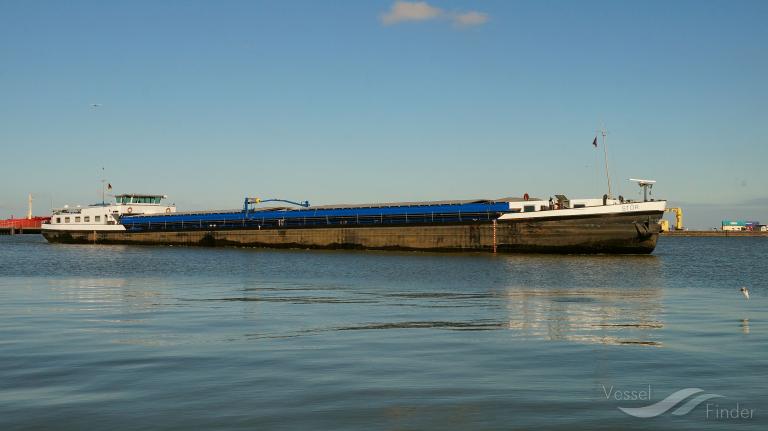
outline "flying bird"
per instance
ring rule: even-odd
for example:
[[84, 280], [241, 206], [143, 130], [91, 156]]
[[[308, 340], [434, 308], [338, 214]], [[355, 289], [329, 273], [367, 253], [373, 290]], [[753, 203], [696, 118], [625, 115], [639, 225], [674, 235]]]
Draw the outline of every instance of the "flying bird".
[[742, 287], [740, 290], [744, 297], [745, 297], [748, 301], [750, 297], [749, 295], [749, 291], [746, 287]]
[[95, 103], [91, 104], [91, 107], [94, 108], [98, 108], [102, 106], [102, 105], [98, 103]]

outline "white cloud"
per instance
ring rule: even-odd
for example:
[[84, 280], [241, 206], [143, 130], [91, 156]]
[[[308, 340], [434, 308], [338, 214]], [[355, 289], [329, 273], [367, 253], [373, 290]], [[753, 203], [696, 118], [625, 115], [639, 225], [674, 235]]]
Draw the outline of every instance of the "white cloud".
[[463, 27], [482, 25], [488, 21], [488, 15], [485, 13], [474, 11], [453, 15], [453, 20], [455, 25]]
[[431, 20], [444, 18], [444, 19], [453, 21], [454, 25], [458, 27], [466, 27], [482, 25], [487, 22], [489, 18], [486, 13], [474, 11], [448, 13], [437, 7], [431, 6], [425, 1], [418, 1], [412, 2], [399, 0], [394, 3], [389, 11], [381, 15], [381, 22], [385, 25], [391, 25], [410, 21], [414, 22]]
[[396, 1], [392, 6], [391, 10], [381, 16], [381, 22], [386, 25], [390, 25], [407, 21], [422, 21], [434, 19], [443, 15], [443, 11], [439, 8], [431, 6], [425, 2], [418, 2]]

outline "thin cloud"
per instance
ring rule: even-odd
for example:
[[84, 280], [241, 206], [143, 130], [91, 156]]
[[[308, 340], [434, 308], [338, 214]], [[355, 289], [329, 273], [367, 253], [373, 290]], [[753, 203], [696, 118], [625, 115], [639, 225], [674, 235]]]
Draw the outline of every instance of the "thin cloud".
[[475, 26], [485, 24], [488, 20], [488, 15], [485, 13], [474, 11], [453, 15], [454, 24], [460, 27], [464, 27]]
[[438, 19], [443, 19], [452, 21], [456, 27], [466, 27], [477, 26], [485, 24], [489, 18], [488, 14], [476, 11], [458, 12], [446, 12], [440, 8], [430, 5], [424, 1], [411, 2], [398, 0], [392, 6], [390, 10], [380, 16], [382, 24], [387, 25], [392, 25], [405, 22], [420, 22]]
[[390, 10], [381, 16], [381, 22], [386, 25], [390, 25], [408, 21], [424, 21], [438, 18], [445, 13], [439, 8], [431, 6], [425, 2], [418, 2], [396, 1]]

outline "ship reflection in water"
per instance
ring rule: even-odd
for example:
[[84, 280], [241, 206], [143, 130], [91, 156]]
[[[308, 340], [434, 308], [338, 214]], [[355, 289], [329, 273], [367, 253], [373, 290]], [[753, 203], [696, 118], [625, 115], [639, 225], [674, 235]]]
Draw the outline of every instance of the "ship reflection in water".
[[639, 289], [631, 290], [623, 288], [619, 290], [597, 289], [539, 290], [509, 290], [507, 294], [508, 300], [509, 321], [507, 327], [524, 337], [556, 341], [563, 340], [585, 343], [614, 344], [633, 344], [655, 346], [661, 346], [656, 332], [664, 327], [660, 317], [662, 306], [660, 289]]
[[[576, 263], [559, 268], [558, 280], [569, 279], [577, 286], [551, 286], [539, 288], [527, 286], [513, 286], [506, 289], [507, 307], [509, 317], [507, 327], [521, 337], [558, 341], [601, 344], [662, 346], [660, 338], [664, 324], [662, 320], [663, 300], [659, 262], [654, 256], [640, 257], [605, 257], [609, 260], [623, 259], [621, 267], [626, 273], [619, 275], [609, 270], [611, 262], [604, 262], [600, 271], [590, 272]], [[584, 258], [584, 265], [594, 264], [595, 258]], [[584, 280], [585, 274], [589, 274], [589, 280]]]
[[[338, 331], [424, 330], [443, 331], [501, 331], [513, 338], [593, 344], [662, 346], [663, 312], [662, 278], [658, 259], [652, 256], [509, 256], [498, 259], [472, 256], [449, 258], [424, 255], [423, 260], [437, 259], [436, 268], [422, 267], [419, 277], [427, 282], [402, 286], [403, 278], [393, 277], [389, 281], [340, 278], [310, 282], [284, 279], [266, 280], [142, 276], [133, 278], [72, 277], [48, 281], [71, 308], [56, 311], [76, 313], [84, 319], [80, 331], [104, 335], [113, 343], [157, 346], [200, 342], [227, 342], [234, 339], [277, 339], [320, 336]], [[191, 330], [203, 316], [212, 317], [228, 331], [201, 333]], [[453, 274], [448, 264], [459, 262], [468, 259], [477, 271], [466, 271], [466, 265]], [[358, 258], [354, 255], [309, 254], [309, 258]], [[419, 263], [419, 256], [396, 257], [411, 265]], [[744, 333], [749, 331], [749, 323], [741, 323]], [[380, 269], [380, 277], [389, 277], [389, 273]], [[180, 320], [165, 321], [171, 314]], [[239, 324], [229, 320], [238, 315]]]
[[53, 291], [59, 292], [66, 306], [57, 308], [50, 311], [77, 316], [81, 319], [76, 330], [87, 336], [93, 335], [109, 341], [110, 343], [149, 346], [158, 346], [173, 345], [178, 337], [171, 334], [145, 333], [144, 329], [155, 325], [157, 318], [168, 305], [168, 295], [162, 292], [164, 281], [157, 279], [146, 278], [138, 282], [130, 282], [124, 278], [65, 278], [56, 280], [49, 280]]

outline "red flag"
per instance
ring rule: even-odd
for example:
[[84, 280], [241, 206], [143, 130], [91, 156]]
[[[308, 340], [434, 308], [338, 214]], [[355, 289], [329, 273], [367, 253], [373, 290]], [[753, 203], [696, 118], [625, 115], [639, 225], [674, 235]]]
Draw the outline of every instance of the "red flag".
[[597, 137], [595, 137], [592, 144], [596, 149], [598, 145], [597, 142]]

